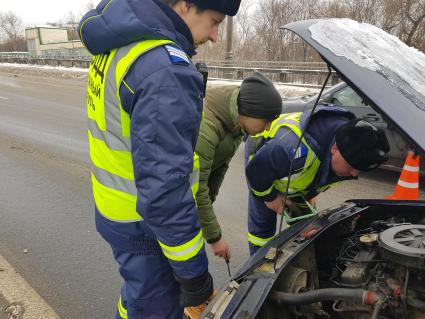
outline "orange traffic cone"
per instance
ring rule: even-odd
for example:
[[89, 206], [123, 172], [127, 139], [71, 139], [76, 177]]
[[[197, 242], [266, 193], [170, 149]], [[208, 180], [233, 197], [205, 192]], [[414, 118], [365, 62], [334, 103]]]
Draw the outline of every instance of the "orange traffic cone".
[[406, 160], [405, 164], [403, 168], [399, 179], [394, 192], [392, 195], [386, 197], [387, 199], [402, 200], [419, 200], [419, 164], [420, 158], [419, 156], [415, 156], [413, 152], [409, 150]]

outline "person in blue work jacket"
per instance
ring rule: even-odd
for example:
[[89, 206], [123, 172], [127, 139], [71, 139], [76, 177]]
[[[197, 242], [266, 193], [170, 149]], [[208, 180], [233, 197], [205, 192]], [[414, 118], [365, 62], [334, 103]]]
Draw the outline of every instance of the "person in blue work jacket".
[[[361, 119], [355, 119], [353, 114], [335, 106], [319, 106], [312, 116], [309, 111], [302, 113], [293, 113], [283, 114], [273, 122], [268, 130], [256, 136], [248, 138], [246, 145], [246, 175], [250, 190], [248, 206], [248, 239], [251, 256], [275, 236], [277, 214], [282, 214], [284, 205], [290, 209], [292, 215], [302, 215], [310, 211], [306, 201], [312, 202], [319, 193], [328, 189], [331, 185], [344, 180], [357, 178], [360, 171], [368, 171], [378, 167], [388, 159], [389, 145], [384, 131]], [[289, 187], [287, 192], [288, 177], [292, 158], [294, 159]], [[303, 138], [298, 148], [297, 147], [302, 130], [306, 130]], [[310, 116], [310, 122], [306, 128]]]
[[79, 36], [93, 56], [89, 69], [87, 99], [88, 129], [96, 226], [99, 233], [110, 244], [124, 282], [118, 302], [116, 318], [183, 318], [183, 306], [196, 306], [205, 302], [213, 293], [213, 281], [209, 271], [202, 232], [198, 221], [194, 196], [198, 187], [199, 161], [194, 152], [201, 120], [205, 81], [191, 61], [197, 46], [217, 39], [219, 25], [227, 15], [236, 15], [241, 0], [103, 0], [83, 17], [79, 26]]

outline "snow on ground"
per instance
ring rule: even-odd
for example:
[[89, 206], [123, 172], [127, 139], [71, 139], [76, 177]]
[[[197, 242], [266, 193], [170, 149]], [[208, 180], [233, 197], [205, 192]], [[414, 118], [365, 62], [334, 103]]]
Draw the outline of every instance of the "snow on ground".
[[[57, 77], [69, 79], [80, 79], [86, 81], [87, 79], [88, 69], [83, 68], [40, 65], [9, 63], [0, 63], [0, 72], [21, 75], [48, 77], [48, 78]], [[274, 84], [283, 98], [302, 96], [313, 93], [318, 92], [319, 89], [312, 87], [296, 85], [298, 86], [286, 85], [278, 82]], [[210, 78], [208, 83], [211, 85], [226, 85], [239, 84], [243, 81], [237, 80], [229, 80]]]
[[[303, 86], [299, 84], [297, 85], [288, 85], [278, 82], [273, 83], [280, 94], [283, 98], [296, 97], [308, 95], [314, 93], [319, 92], [320, 89], [315, 87]], [[213, 78], [209, 78], [208, 85], [228, 85], [241, 84], [242, 80], [228, 80]]]
[[85, 80], [87, 79], [88, 69], [73, 67], [50, 66], [46, 65], [19, 64], [17, 63], [0, 63], [0, 72], [4, 73], [8, 73], [20, 75], [25, 75], [45, 77], [56, 77], [72, 79], [80, 79]]

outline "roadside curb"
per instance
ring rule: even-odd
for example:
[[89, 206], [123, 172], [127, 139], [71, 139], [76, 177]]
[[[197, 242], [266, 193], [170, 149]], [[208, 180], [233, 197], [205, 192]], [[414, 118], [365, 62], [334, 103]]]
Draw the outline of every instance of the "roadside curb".
[[60, 318], [49, 305], [47, 305], [41, 297], [12, 267], [1, 255], [0, 258], [0, 319], [60, 319]]

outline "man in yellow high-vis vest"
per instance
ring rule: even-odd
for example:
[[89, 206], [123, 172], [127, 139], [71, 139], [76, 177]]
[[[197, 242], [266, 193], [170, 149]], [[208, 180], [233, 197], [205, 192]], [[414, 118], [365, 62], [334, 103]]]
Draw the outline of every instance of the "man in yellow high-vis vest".
[[[390, 149], [388, 141], [383, 130], [362, 119], [355, 119], [353, 114], [335, 106], [319, 106], [313, 114], [308, 111], [304, 113], [293, 113], [283, 114], [274, 121], [268, 130], [254, 137], [249, 137], [246, 143], [246, 175], [250, 190], [248, 206], [248, 242], [251, 256], [275, 236], [277, 214], [282, 214], [284, 201], [289, 196], [291, 209], [295, 209], [303, 215], [310, 210], [306, 202], [311, 200], [334, 184], [344, 180], [357, 178], [360, 171], [368, 171], [376, 168], [388, 159], [388, 153]], [[288, 186], [288, 176], [291, 168], [291, 179]], [[301, 143], [297, 143], [305, 130]]]
[[241, 0], [137, 0], [104, 0], [84, 16], [79, 27], [79, 35], [86, 47], [94, 56], [89, 69], [87, 102], [88, 130], [96, 224], [97, 230], [111, 246], [124, 282], [118, 302], [116, 318], [183, 318], [183, 306], [196, 306], [203, 303], [213, 293], [213, 284], [204, 247], [204, 240], [198, 221], [194, 196], [198, 188], [199, 160], [194, 152], [200, 124], [205, 85], [202, 75], [197, 71], [191, 60], [197, 46], [217, 39], [219, 25], [227, 15], [236, 15]]

